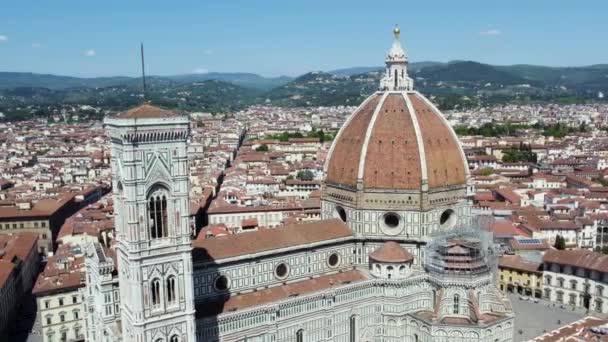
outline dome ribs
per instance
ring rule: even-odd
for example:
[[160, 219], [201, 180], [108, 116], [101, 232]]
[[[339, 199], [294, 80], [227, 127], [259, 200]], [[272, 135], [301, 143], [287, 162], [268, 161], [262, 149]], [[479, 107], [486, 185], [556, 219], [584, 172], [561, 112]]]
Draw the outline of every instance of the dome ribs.
[[467, 163], [458, 140], [447, 122], [428, 100], [416, 92], [378, 92], [373, 95], [355, 111], [342, 128], [331, 149], [326, 166], [326, 183], [357, 190], [360, 181], [363, 189], [394, 190], [427, 190], [449, 186], [460, 186], [466, 184]]
[[452, 185], [465, 184], [466, 180], [465, 167], [466, 163], [462, 158], [462, 153], [456, 139], [454, 139], [450, 128], [442, 119], [436, 111], [417, 94], [410, 94], [408, 95], [414, 109], [422, 134], [427, 168], [428, 182], [429, 188], [434, 188]]
[[352, 114], [352, 117], [345, 124], [328, 158], [326, 182], [348, 186], [354, 188], [356, 187], [358, 162], [360, 158], [367, 128], [370, 123], [374, 112], [382, 95], [376, 94], [364, 105]]
[[415, 133], [412, 121], [403, 96], [398, 93], [391, 93], [386, 98], [379, 112], [368, 143], [364, 164], [363, 183], [366, 188], [389, 189], [416, 189], [420, 187], [420, 163], [417, 143], [415, 139]]

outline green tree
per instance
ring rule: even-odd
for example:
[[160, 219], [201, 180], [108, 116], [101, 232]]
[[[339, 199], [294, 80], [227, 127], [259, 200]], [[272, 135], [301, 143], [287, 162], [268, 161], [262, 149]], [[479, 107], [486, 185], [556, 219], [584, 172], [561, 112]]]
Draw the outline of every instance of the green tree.
[[265, 144], [263, 144], [259, 146], [254, 150], [261, 152], [265, 152], [269, 150], [268, 146]]
[[561, 235], [557, 235], [555, 239], [554, 248], [556, 248], [558, 250], [564, 250], [566, 246], [565, 241], [565, 240]]
[[479, 171], [479, 174], [483, 176], [489, 176], [495, 173], [495, 170], [493, 168], [487, 167], [488, 168], [484, 168]]
[[298, 171], [296, 178], [297, 178], [304, 181], [312, 181], [314, 178], [314, 174], [312, 171], [308, 170], [301, 170], [303, 171]]

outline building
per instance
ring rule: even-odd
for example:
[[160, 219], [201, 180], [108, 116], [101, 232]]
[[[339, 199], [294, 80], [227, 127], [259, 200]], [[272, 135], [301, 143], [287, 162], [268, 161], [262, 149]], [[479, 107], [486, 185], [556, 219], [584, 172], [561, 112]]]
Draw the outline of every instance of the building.
[[84, 321], [85, 313], [81, 290], [85, 285], [84, 257], [80, 247], [60, 244], [55, 255], [48, 258], [47, 264], [44, 270], [38, 277], [32, 292], [36, 298], [38, 313], [38, 320], [41, 324], [41, 334], [44, 342], [63, 341], [82, 341], [85, 337]]
[[547, 332], [542, 335], [535, 338], [530, 341], [537, 342], [550, 342], [573, 341], [606, 341], [608, 338], [608, 320], [592, 316], [588, 316], [566, 325], [562, 326], [557, 329]]
[[37, 247], [37, 234], [24, 232], [23, 233], [7, 234], [0, 234], [0, 336], [14, 320], [14, 314], [24, 296], [29, 293], [33, 285], [39, 270], [40, 260]]
[[[407, 76], [407, 58], [398, 39], [400, 30], [395, 27], [393, 44], [386, 58], [387, 69], [378, 92], [374, 93], [353, 113], [335, 138], [325, 167], [326, 177], [322, 183], [321, 220], [242, 233], [190, 240], [187, 216], [188, 205], [187, 144], [189, 125], [187, 117], [146, 104], [104, 120], [112, 145], [112, 170], [117, 241], [116, 258], [120, 299], [120, 316], [114, 318], [87, 312], [87, 332], [90, 340], [106, 335], [108, 340], [168, 342], [209, 341], [396, 341], [513, 341], [513, 316], [508, 299], [495, 287], [496, 251], [491, 239], [484, 231], [473, 227], [467, 196], [468, 165], [456, 136], [439, 111], [425, 97], [413, 89], [413, 81]], [[108, 264], [104, 277], [97, 276], [93, 266], [87, 279], [86, 303], [100, 303], [100, 292], [91, 290], [110, 283], [110, 261], [98, 250], [87, 254], [92, 266]]]
[[608, 313], [608, 256], [603, 254], [584, 250], [548, 250], [543, 257], [543, 297], [553, 302], [580, 307], [599, 313]]
[[500, 290], [534, 297], [541, 298], [542, 294], [542, 263], [529, 261], [524, 259], [519, 255], [504, 255], [499, 258], [498, 268], [499, 270], [499, 286]]
[[[114, 259], [115, 255], [112, 249], [105, 248], [99, 243], [92, 243], [87, 246], [85, 265], [88, 279], [87, 286], [84, 290], [85, 295], [88, 299], [84, 304], [84, 310], [87, 314], [85, 315], [87, 331], [86, 332], [86, 340], [90, 341], [111, 342], [113, 336], [120, 332], [120, 327], [117, 326], [120, 321], [120, 297], [119, 284], [116, 265]], [[105, 329], [99, 329], [99, 327], [106, 327], [112, 331], [112, 333], [105, 333]], [[100, 286], [90, 286], [90, 284], [96, 284]]]
[[[194, 313], [192, 252], [189, 210], [189, 187], [187, 145], [190, 127], [189, 116], [177, 114], [145, 104], [144, 105], [108, 118], [104, 122], [112, 144], [112, 181], [114, 192], [115, 222], [117, 241], [116, 253], [120, 291], [120, 321], [123, 341], [190, 341], [194, 335]], [[89, 327], [90, 336], [96, 336], [93, 327]], [[111, 333], [106, 326], [104, 334]], [[118, 336], [110, 336], [111, 341]]]
[[39, 252], [44, 255], [50, 252], [53, 252], [55, 239], [64, 220], [70, 215], [78, 209], [75, 199], [75, 193], [64, 193], [59, 195], [56, 199], [42, 199], [34, 203], [30, 202], [26, 202], [16, 203], [12, 206], [0, 206], [0, 231], [3, 233], [9, 233], [30, 232], [38, 234], [38, 244]]

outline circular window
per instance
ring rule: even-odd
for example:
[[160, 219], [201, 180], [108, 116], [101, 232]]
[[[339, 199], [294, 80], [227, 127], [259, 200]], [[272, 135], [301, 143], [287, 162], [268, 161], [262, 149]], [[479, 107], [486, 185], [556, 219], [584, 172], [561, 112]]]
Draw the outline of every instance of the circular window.
[[442, 213], [440, 217], [440, 224], [441, 228], [450, 228], [454, 226], [456, 224], [457, 216], [454, 210], [450, 209], [448, 209], [443, 212]]
[[339, 218], [344, 222], [346, 222], [347, 218], [346, 212], [344, 208], [340, 206], [336, 206], [334, 212], [334, 217]]
[[287, 264], [285, 263], [281, 263], [275, 267], [275, 274], [277, 278], [282, 279], [283, 279], [287, 278], [289, 270]]
[[334, 267], [338, 266], [340, 259], [338, 254], [336, 253], [332, 253], [328, 258], [328, 264], [330, 267]]
[[379, 224], [381, 229], [385, 234], [390, 235], [396, 235], [400, 233], [403, 228], [402, 220], [401, 216], [395, 213], [390, 212], [381, 216]]
[[392, 213], [391, 213], [384, 215], [384, 221], [385, 225], [391, 228], [396, 228], [399, 224], [400, 219], [399, 218], [396, 214]]
[[229, 280], [225, 275], [221, 275], [216, 278], [214, 285], [217, 291], [226, 291], [229, 287]]

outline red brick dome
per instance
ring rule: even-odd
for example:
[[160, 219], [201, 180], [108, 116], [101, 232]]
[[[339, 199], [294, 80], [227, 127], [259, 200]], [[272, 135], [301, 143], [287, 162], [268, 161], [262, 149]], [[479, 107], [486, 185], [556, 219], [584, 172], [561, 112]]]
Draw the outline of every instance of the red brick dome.
[[412, 190], [421, 189], [423, 184], [427, 183], [429, 189], [466, 184], [468, 166], [463, 152], [455, 134], [440, 112], [423, 96], [415, 91], [386, 91], [373, 94], [353, 113], [337, 135], [329, 154], [326, 165], [326, 184], [355, 189], [358, 183], [365, 189], [387, 189], [396, 190], [403, 189]]
[[369, 258], [373, 260], [378, 262], [391, 263], [403, 263], [413, 261], [414, 257], [407, 251], [396, 242], [392, 241], [388, 241], [369, 255]]

